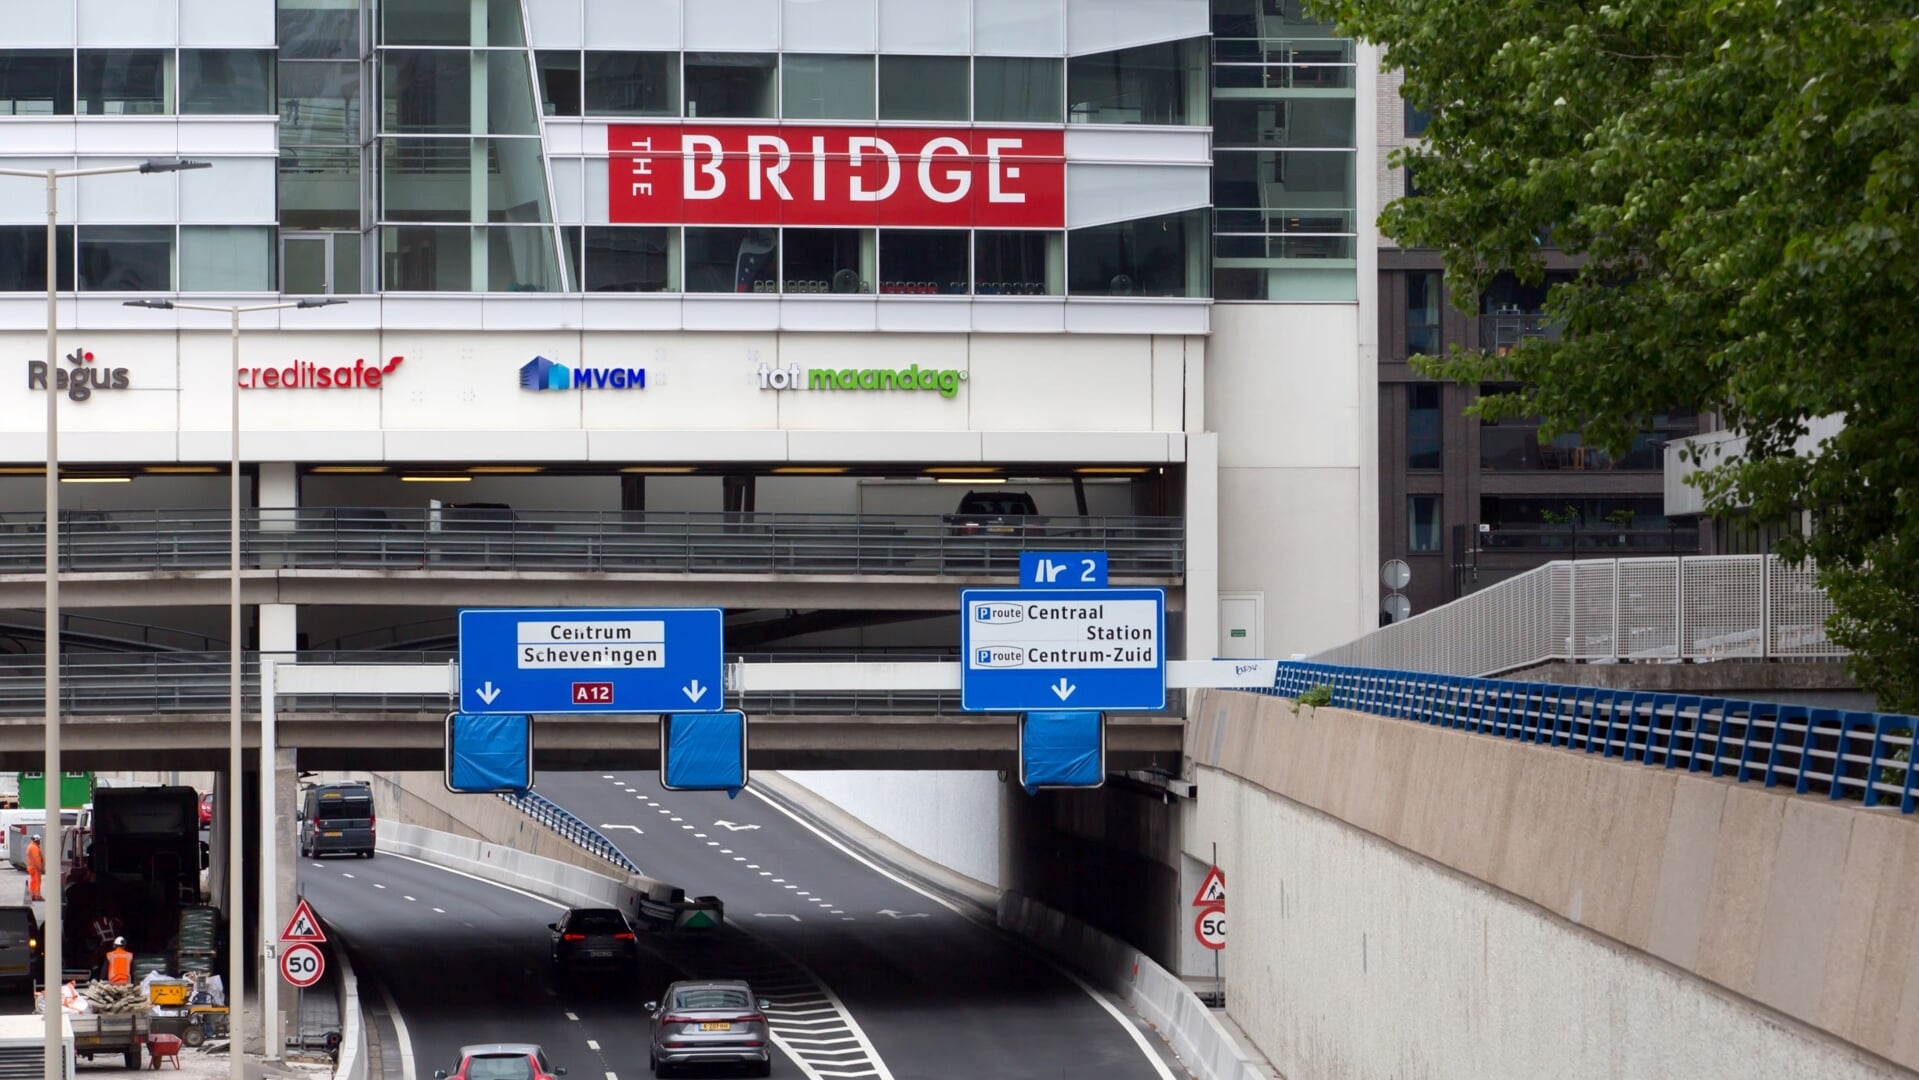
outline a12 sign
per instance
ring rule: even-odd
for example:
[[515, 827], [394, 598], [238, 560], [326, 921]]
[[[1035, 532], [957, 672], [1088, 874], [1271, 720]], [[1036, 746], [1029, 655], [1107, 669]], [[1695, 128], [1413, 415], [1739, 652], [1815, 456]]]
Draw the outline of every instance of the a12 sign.
[[592, 705], [609, 705], [613, 703], [613, 682], [574, 682], [572, 686], [572, 700], [573, 704]]

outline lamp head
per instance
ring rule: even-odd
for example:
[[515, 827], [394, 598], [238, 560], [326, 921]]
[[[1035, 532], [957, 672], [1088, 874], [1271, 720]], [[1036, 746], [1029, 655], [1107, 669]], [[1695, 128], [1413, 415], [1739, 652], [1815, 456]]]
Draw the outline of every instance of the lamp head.
[[205, 161], [195, 161], [177, 158], [169, 159], [151, 159], [142, 163], [138, 170], [141, 174], [165, 173], [210, 168], [213, 163]]
[[170, 310], [174, 308], [173, 302], [162, 300], [133, 300], [124, 302], [123, 306], [163, 310]]

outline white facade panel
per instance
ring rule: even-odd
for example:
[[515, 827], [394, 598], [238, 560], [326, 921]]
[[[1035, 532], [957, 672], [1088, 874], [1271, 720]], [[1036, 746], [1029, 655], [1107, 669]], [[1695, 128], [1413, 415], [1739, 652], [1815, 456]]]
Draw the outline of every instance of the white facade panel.
[[1150, 127], [1119, 125], [1088, 125], [1069, 126], [1065, 133], [1066, 156], [1070, 162], [1134, 162], [1210, 164], [1212, 155], [1211, 130], [1206, 128], [1178, 127]]
[[[83, 223], [171, 223], [176, 220], [179, 203], [179, 174], [142, 175], [135, 172], [81, 177], [78, 181], [78, 220]], [[122, 163], [115, 161], [88, 162], [89, 167]]]
[[1114, 165], [1073, 164], [1067, 168], [1067, 203], [1069, 210], [1069, 228], [1079, 228], [1208, 207], [1211, 197], [1211, 172], [1204, 165], [1156, 165], [1136, 164]]
[[971, 349], [968, 391], [975, 416], [973, 427], [988, 430], [1029, 431], [1086, 431], [1153, 430], [1152, 339], [1143, 337], [1114, 340], [1074, 337], [1052, 339], [1009, 336], [980, 339]]
[[1359, 411], [1374, 408], [1376, 386], [1361, 382], [1357, 372], [1357, 308], [1350, 304], [1294, 305], [1216, 304], [1207, 378], [1207, 427], [1221, 434], [1221, 467], [1359, 468], [1362, 456], [1376, 454], [1376, 447], [1359, 443]]
[[[584, 40], [596, 49], [674, 50], [680, 48], [682, 41], [682, 6], [679, 0], [584, 0]], [[723, 7], [708, 2], [707, 7]]]
[[588, 40], [584, 35], [585, 7], [582, 0], [523, 0], [530, 27], [531, 45], [537, 49], [578, 49]]
[[688, 294], [681, 301], [682, 324], [686, 329], [715, 331], [754, 330], [772, 331], [779, 328], [781, 300], [775, 295]]
[[1082, 463], [1116, 462], [1133, 463], [1166, 462], [1172, 460], [1170, 449], [1172, 437], [1158, 433], [1110, 432], [1063, 433], [1047, 432], [986, 432], [982, 437], [984, 460], [995, 461]]
[[177, 9], [175, 3], [156, 3], [151, 0], [77, 0], [76, 21], [77, 43], [81, 48], [96, 47], [152, 48], [177, 44]]
[[684, 322], [681, 296], [674, 294], [590, 294], [582, 298], [582, 327], [589, 330], [649, 330], [670, 331], [680, 329]]
[[22, 0], [22, 2], [8, 4], [5, 10], [6, 29], [5, 40], [10, 48], [68, 48], [75, 45], [75, 0]]
[[877, 23], [876, 0], [782, 0], [780, 28], [782, 49], [792, 52], [842, 53], [872, 53], [877, 48]]
[[257, 0], [179, 0], [179, 42], [183, 47], [274, 48], [277, 42], [276, 5], [262, 3]]
[[788, 460], [799, 462], [970, 462], [980, 460], [982, 436], [976, 432], [903, 432], [793, 431], [788, 434]]
[[[43, 179], [20, 177], [0, 177], [0, 224], [32, 224], [44, 226], [46, 219], [46, 185]], [[34, 157], [0, 157], [0, 168], [30, 170], [73, 168], [73, 159], [69, 157], [38, 158]], [[61, 223], [73, 222], [76, 209], [75, 179], [57, 181], [56, 209]], [[44, 324], [44, 301], [42, 301], [40, 318]], [[0, 127], [0, 132], [7, 132], [9, 127]]]
[[930, 3], [925, 0], [879, 0], [879, 51], [883, 53], [906, 54], [946, 54], [965, 55], [970, 51], [971, 33], [970, 6], [963, 3]]
[[82, 155], [125, 156], [140, 160], [157, 156], [174, 157], [178, 152], [180, 125], [174, 119], [161, 117], [89, 118], [73, 123], [75, 152]]
[[581, 171], [584, 191], [583, 220], [585, 224], [602, 225], [610, 223], [609, 189], [610, 185], [610, 171], [606, 159], [588, 158], [581, 161]]
[[1210, 35], [1208, 0], [1067, 0], [1067, 44], [1070, 55], [1085, 55], [1150, 43]]
[[737, 51], [774, 51], [778, 48], [780, 7], [779, 0], [732, 0], [726, 3], [716, 3], [711, 0], [686, 0], [683, 8], [685, 47], [690, 50]]
[[660, 430], [772, 429], [781, 426], [778, 395], [757, 390], [756, 356], [770, 360], [777, 355], [778, 341], [776, 335], [732, 334], [675, 335], [671, 334], [598, 334], [587, 337], [582, 362], [596, 367], [645, 367], [648, 387], [642, 392], [596, 393], [585, 414], [597, 427]]
[[965, 299], [915, 298], [898, 297], [877, 305], [876, 326], [878, 330], [923, 333], [963, 333], [971, 328], [973, 302]]
[[[264, 117], [182, 117], [176, 124], [177, 152], [183, 157], [194, 158], [228, 155], [278, 156], [278, 121]], [[92, 127], [93, 121], [87, 121], [82, 128]]]
[[[128, 461], [167, 460], [175, 455], [176, 437], [170, 430], [126, 430], [62, 432], [60, 444], [60, 460], [64, 465], [87, 464], [116, 464]], [[221, 460], [227, 460], [227, 454], [222, 453]], [[70, 498], [63, 505], [72, 506]]]
[[782, 431], [733, 432], [729, 431], [596, 431], [589, 433], [589, 460], [600, 462], [664, 463], [714, 461], [781, 461], [787, 458], [787, 433]]
[[482, 300], [482, 328], [489, 331], [510, 330], [540, 331], [548, 333], [573, 331], [581, 328], [583, 302], [577, 297], [525, 294], [516, 296], [489, 295]]
[[582, 431], [448, 432], [389, 431], [384, 435], [387, 458], [396, 460], [505, 461], [540, 461], [567, 462], [584, 460], [587, 447], [586, 433]]
[[[586, 220], [585, 169], [587, 163], [583, 158], [550, 158], [554, 196], [554, 212], [557, 223], [564, 225], [584, 224]], [[600, 172], [605, 175], [605, 162], [598, 162]]]
[[[542, 128], [546, 152], [550, 161], [562, 158], [576, 158], [586, 155], [584, 133], [587, 125], [574, 118], [546, 117], [543, 121]], [[601, 124], [593, 125], [600, 130], [603, 144], [605, 125]], [[603, 154], [605, 150], [602, 144], [599, 152]], [[605, 158], [599, 163], [605, 168]]]
[[[277, 158], [221, 158], [212, 169], [189, 171], [177, 174], [179, 191], [179, 220], [184, 223], [240, 224], [245, 223], [275, 224], [277, 212]], [[134, 174], [135, 181], [155, 179]]]
[[1066, 301], [1062, 298], [1044, 300], [1034, 299], [1006, 300], [990, 303], [977, 303], [973, 305], [973, 329], [987, 333], [1059, 333], [1064, 331]]
[[391, 294], [385, 294], [381, 303], [381, 326], [388, 330], [461, 330], [481, 326], [485, 304], [479, 296], [414, 294], [405, 298], [405, 302], [395, 303]]
[[74, 154], [77, 141], [76, 124], [67, 118], [21, 118], [0, 125], [0, 164], [11, 165], [11, 161], [20, 157], [55, 156], [70, 158]]
[[1066, 306], [1064, 329], [1070, 333], [1094, 334], [1131, 333], [1150, 334], [1154, 333], [1203, 334], [1207, 332], [1210, 320], [1209, 302], [1202, 300], [1135, 300], [1088, 297], [1072, 299]]
[[974, 50], [976, 55], [1039, 56], [1061, 56], [1065, 50], [1065, 0], [973, 0], [973, 28]]
[[877, 329], [877, 298], [815, 297], [783, 300], [780, 309], [780, 326], [781, 330], [836, 332], [873, 331]]

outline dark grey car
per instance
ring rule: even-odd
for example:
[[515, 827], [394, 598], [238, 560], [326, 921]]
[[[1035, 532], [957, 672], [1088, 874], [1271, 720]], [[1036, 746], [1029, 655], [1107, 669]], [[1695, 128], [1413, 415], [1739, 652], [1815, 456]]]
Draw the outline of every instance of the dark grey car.
[[677, 982], [669, 986], [660, 1001], [646, 1005], [651, 1025], [649, 1064], [656, 1077], [676, 1075], [682, 1066], [711, 1065], [743, 1065], [750, 1076], [769, 1077], [771, 1069], [771, 1040], [765, 1010], [771, 1003], [755, 999], [747, 982], [735, 980]]

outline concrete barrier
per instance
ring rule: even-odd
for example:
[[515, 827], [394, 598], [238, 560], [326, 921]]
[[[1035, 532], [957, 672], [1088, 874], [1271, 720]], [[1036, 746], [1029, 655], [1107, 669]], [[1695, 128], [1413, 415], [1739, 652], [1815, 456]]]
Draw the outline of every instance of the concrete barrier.
[[377, 842], [379, 851], [412, 857], [496, 883], [516, 888], [571, 907], [618, 907], [636, 924], [640, 923], [639, 900], [647, 889], [647, 879], [635, 877], [622, 880], [559, 861], [472, 838], [403, 823], [383, 822]]
[[1165, 1037], [1181, 1060], [1201, 1080], [1259, 1080], [1270, 1075], [1234, 1038], [1190, 988], [1143, 953], [1033, 899], [1010, 891], [1001, 895], [998, 911], [998, 924], [1120, 995]]
[[357, 978], [342, 944], [334, 950], [340, 968], [342, 1033], [339, 1053], [335, 1063], [335, 1080], [367, 1080], [368, 1052], [366, 1028], [362, 1017]]

